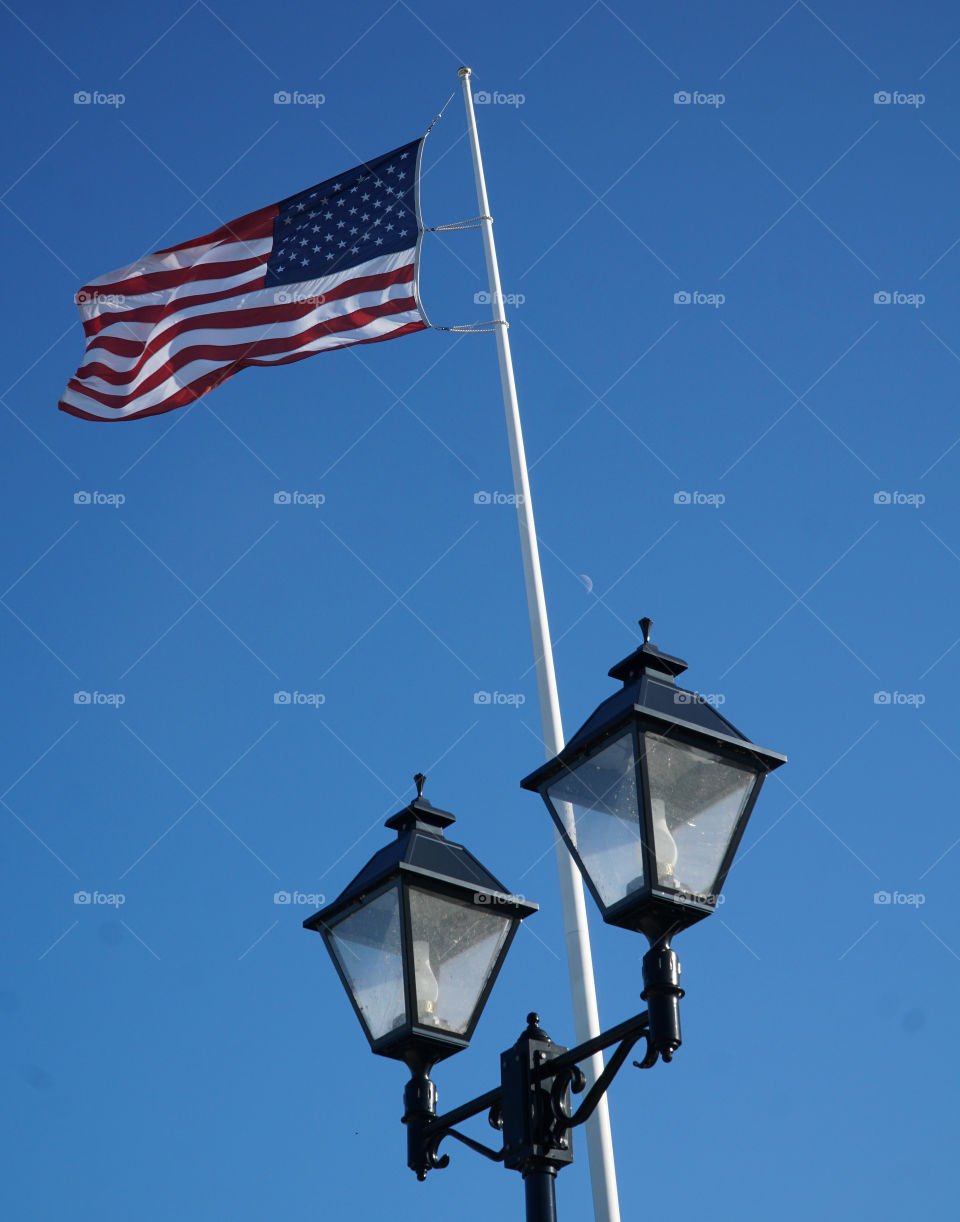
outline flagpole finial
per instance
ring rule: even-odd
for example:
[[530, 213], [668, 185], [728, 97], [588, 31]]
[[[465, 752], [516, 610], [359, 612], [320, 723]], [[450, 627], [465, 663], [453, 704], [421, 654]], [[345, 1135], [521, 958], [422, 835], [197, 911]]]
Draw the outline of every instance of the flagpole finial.
[[458, 75], [460, 78], [469, 77], [471, 74], [471, 69], [466, 66], [461, 66], [458, 71]]
[[414, 777], [414, 781], [416, 785], [418, 800], [423, 798], [423, 789], [426, 778], [425, 774], [418, 772]]
[[645, 645], [650, 643], [650, 633], [652, 626], [652, 620], [648, 617], [640, 618], [639, 625], [643, 633], [644, 641]]

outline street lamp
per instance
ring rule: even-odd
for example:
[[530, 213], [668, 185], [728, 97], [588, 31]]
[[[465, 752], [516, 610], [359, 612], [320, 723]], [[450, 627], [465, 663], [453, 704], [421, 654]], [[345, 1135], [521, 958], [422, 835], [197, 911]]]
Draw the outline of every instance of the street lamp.
[[398, 834], [396, 840], [375, 854], [337, 899], [302, 923], [321, 934], [374, 1053], [405, 1061], [415, 1076], [426, 1077], [435, 1063], [467, 1047], [520, 921], [538, 908], [514, 896], [462, 846], [444, 839], [443, 830], [456, 821], [453, 814], [433, 807], [422, 795], [425, 776], [416, 774], [417, 798], [385, 823]]
[[[711, 914], [765, 776], [786, 757], [754, 745], [702, 698], [674, 683], [687, 664], [653, 647], [645, 618], [643, 645], [609, 672], [624, 687], [599, 707], [558, 756], [521, 782], [541, 795], [594, 895], [605, 921], [645, 934], [651, 943], [643, 961], [645, 1011], [570, 1050], [551, 1041], [532, 1012], [518, 1041], [501, 1055], [499, 1086], [438, 1117], [436, 1088], [429, 1076], [433, 1065], [467, 1046], [520, 921], [538, 908], [509, 892], [466, 849], [443, 838], [454, 817], [423, 799], [424, 776], [416, 774], [417, 798], [385, 824], [398, 832], [397, 840], [378, 852], [334, 902], [303, 922], [305, 927], [321, 933], [374, 1053], [404, 1061], [412, 1073], [404, 1094], [408, 1165], [420, 1178], [450, 1162], [438, 1147], [448, 1137], [524, 1176], [527, 1222], [556, 1222], [555, 1176], [573, 1158], [571, 1130], [589, 1119], [637, 1041], [645, 1039], [646, 1054], [633, 1064], [646, 1070], [679, 1048], [679, 964], [669, 942], [674, 933]], [[501, 1149], [492, 1149], [455, 1127], [482, 1112], [502, 1135]], [[579, 1063], [616, 1044], [609, 1061], [574, 1111], [570, 1099], [588, 1086]]]
[[719, 713], [713, 702], [675, 684], [688, 665], [650, 643], [651, 619], [640, 620], [644, 643], [608, 672], [624, 686], [597, 708], [559, 754], [521, 782], [523, 787], [540, 793], [607, 923], [644, 933], [652, 946], [644, 960], [644, 998], [650, 1002], [651, 1029], [660, 1053], [668, 1061], [680, 1043], [677, 1002], [683, 994], [678, 985], [679, 965], [670, 944], [673, 935], [712, 913], [766, 775], [787, 758], [753, 743]]

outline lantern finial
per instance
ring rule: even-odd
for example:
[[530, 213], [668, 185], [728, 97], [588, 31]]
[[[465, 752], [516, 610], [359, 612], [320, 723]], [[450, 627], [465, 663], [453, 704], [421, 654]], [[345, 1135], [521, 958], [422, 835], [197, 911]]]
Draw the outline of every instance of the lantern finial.
[[644, 617], [639, 620], [639, 625], [643, 633], [644, 640], [644, 644], [650, 644], [650, 633], [652, 626], [652, 620], [648, 617]]
[[423, 790], [426, 777], [422, 772], [418, 772], [413, 778], [416, 786], [418, 799], [421, 799], [423, 795]]

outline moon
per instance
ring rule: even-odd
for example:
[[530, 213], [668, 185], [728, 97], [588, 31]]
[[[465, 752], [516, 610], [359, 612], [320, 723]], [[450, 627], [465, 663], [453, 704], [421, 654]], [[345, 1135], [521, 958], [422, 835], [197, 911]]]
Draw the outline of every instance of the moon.
[[587, 574], [581, 574], [579, 577], [588, 592], [592, 592], [594, 588], [593, 580]]

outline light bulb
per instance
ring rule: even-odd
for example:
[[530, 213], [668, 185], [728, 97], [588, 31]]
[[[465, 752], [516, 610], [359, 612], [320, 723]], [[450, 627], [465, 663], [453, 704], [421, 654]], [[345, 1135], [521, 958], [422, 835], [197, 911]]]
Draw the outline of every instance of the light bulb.
[[656, 851], [658, 876], [661, 882], [673, 881], [675, 885], [674, 872], [678, 857], [678, 849], [666, 821], [665, 802], [661, 799], [653, 798], [651, 802], [653, 818], [655, 853]]
[[430, 961], [430, 947], [428, 941], [414, 941], [414, 966], [416, 989], [420, 1022], [435, 1025], [439, 1023], [435, 1013], [439, 992], [439, 986]]

